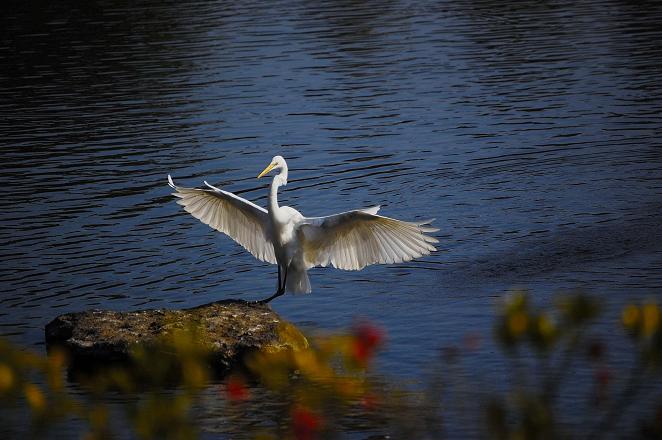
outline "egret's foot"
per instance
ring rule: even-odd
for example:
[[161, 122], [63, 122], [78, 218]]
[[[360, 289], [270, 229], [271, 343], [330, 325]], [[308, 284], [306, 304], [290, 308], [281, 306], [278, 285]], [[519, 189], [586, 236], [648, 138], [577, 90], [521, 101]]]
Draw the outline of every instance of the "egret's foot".
[[265, 299], [254, 302], [257, 304], [267, 304], [274, 299], [284, 294], [285, 293], [284, 289], [276, 292], [276, 293], [269, 297]]

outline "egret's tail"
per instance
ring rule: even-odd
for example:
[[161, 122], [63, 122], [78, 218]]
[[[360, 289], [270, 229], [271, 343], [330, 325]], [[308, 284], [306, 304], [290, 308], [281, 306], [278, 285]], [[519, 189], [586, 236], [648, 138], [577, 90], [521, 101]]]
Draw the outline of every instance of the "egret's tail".
[[311, 286], [308, 275], [306, 270], [290, 266], [288, 270], [286, 284], [286, 291], [292, 293], [311, 293]]

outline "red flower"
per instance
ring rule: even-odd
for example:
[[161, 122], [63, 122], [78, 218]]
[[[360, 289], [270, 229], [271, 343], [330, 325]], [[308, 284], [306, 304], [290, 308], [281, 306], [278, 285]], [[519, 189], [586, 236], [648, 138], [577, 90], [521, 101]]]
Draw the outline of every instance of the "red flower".
[[384, 333], [382, 329], [368, 322], [364, 322], [355, 326], [353, 330], [354, 335], [353, 346], [353, 355], [355, 359], [360, 365], [365, 366], [370, 359], [374, 355], [375, 349], [382, 344], [384, 337]]
[[295, 438], [298, 440], [311, 440], [317, 438], [320, 430], [323, 424], [322, 418], [305, 407], [297, 406], [292, 410], [292, 426]]
[[611, 374], [606, 368], [601, 368], [594, 371], [594, 378], [595, 382], [593, 394], [593, 404], [596, 406], [600, 406], [606, 402], [608, 395], [608, 386], [611, 380]]
[[241, 377], [237, 376], [230, 376], [226, 382], [226, 387], [225, 389], [228, 399], [234, 401], [243, 401], [249, 399], [249, 391], [244, 381]]
[[379, 405], [380, 401], [379, 397], [371, 393], [366, 393], [360, 401], [360, 403], [364, 410], [369, 411], [373, 411], [377, 409]]
[[603, 368], [598, 370], [595, 373], [595, 380], [597, 384], [604, 387], [604, 386], [608, 385], [611, 379], [611, 376], [610, 372], [606, 369]]

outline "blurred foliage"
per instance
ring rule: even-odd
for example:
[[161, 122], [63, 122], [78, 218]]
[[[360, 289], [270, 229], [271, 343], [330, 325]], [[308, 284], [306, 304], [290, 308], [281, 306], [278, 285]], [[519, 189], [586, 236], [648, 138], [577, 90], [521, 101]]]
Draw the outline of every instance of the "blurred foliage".
[[[514, 361], [513, 374], [518, 376], [514, 386], [506, 396], [491, 398], [486, 407], [487, 423], [492, 437], [502, 439], [552, 439], [577, 437], [602, 438], [615, 426], [626, 409], [636, 401], [648, 374], [659, 374], [662, 346], [662, 324], [660, 320], [660, 307], [653, 302], [626, 305], [622, 313], [622, 325], [632, 340], [634, 357], [632, 369], [620, 382], [620, 390], [614, 391], [613, 377], [604, 360], [606, 343], [590, 337], [589, 328], [601, 311], [597, 299], [581, 293], [560, 296], [553, 310], [541, 310], [531, 305], [531, 296], [525, 291], [515, 291], [504, 301], [495, 326], [495, 338], [513, 360], [519, 351], [530, 350], [539, 361], [535, 370], [541, 378], [538, 384], [526, 379], [521, 367]], [[563, 430], [557, 403], [563, 382], [573, 371], [570, 364], [581, 361], [585, 356], [593, 369], [592, 403], [601, 410], [597, 415], [598, 422], [591, 427], [586, 427], [587, 433], [571, 435]], [[653, 417], [656, 421], [648, 427], [647, 436], [662, 438], [662, 405]]]
[[[281, 350], [269, 349], [248, 354], [243, 365], [221, 377], [220, 389], [209, 350], [197, 342], [204, 339], [194, 325], [173, 333], [154, 346], [135, 348], [131, 365], [115, 365], [75, 372], [75, 382], [84, 390], [75, 394], [67, 381], [69, 363], [65, 352], [53, 348], [45, 358], [0, 339], [0, 430], [12, 432], [10, 415], [30, 413], [29, 430], [15, 436], [45, 437], [56, 424], [77, 420], [87, 428], [86, 439], [101, 439], [129, 436], [145, 439], [191, 439], [200, 436], [196, 412], [210, 397], [224, 402], [224, 416], [236, 423], [249, 438], [264, 439], [288, 438], [297, 439], [333, 438], [343, 433], [343, 427], [384, 434], [394, 438], [440, 438], [451, 435], [444, 429], [445, 421], [469, 404], [460, 372], [463, 357], [479, 350], [484, 343], [479, 335], [470, 333], [456, 346], [442, 348], [440, 361], [422, 391], [411, 392], [370, 372], [373, 357], [387, 339], [384, 331], [368, 321], [357, 322], [348, 333], [318, 336], [308, 344], [290, 324], [280, 325], [278, 338], [294, 349]], [[475, 402], [484, 416], [476, 415], [475, 424], [486, 437], [504, 439], [602, 438], [613, 431], [627, 409], [646, 393], [647, 378], [660, 374], [662, 363], [662, 310], [653, 302], [627, 305], [622, 311], [619, 324], [633, 343], [631, 369], [617, 383], [605, 360], [607, 344], [591, 335], [590, 327], [601, 311], [598, 302], [590, 296], [579, 293], [559, 297], [553, 308], [537, 308], [526, 291], [515, 291], [504, 300], [495, 320], [494, 342], [504, 350], [506, 364], [510, 362], [510, 383], [501, 390], [479, 391]], [[589, 384], [594, 407], [586, 428], [580, 433], [573, 432], [563, 421], [563, 384], [572, 373], [573, 362], [586, 362], [593, 370], [593, 383]], [[637, 422], [636, 435], [645, 438], [662, 438], [662, 405]], [[269, 400], [278, 403], [270, 421], [257, 425], [241, 415], [261, 410]], [[121, 415], [107, 403], [116, 395], [132, 397], [121, 399]], [[127, 427], [124, 432], [117, 432], [119, 426]], [[522, 358], [535, 361], [522, 364]]]

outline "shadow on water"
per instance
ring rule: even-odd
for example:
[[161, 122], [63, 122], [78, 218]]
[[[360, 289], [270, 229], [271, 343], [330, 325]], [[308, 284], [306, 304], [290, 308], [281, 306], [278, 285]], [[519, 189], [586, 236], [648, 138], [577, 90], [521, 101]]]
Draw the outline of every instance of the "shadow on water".
[[[646, 206], [637, 210], [640, 217], [630, 220], [618, 219], [602, 224], [589, 225], [579, 228], [567, 227], [545, 234], [543, 238], [535, 238], [536, 234], [520, 239], [515, 246], [500, 251], [479, 256], [467, 263], [446, 264], [440, 271], [442, 283], [460, 283], [467, 281], [489, 283], [490, 279], [497, 279], [501, 282], [510, 283], [525, 283], [532, 277], [546, 273], [561, 272], [567, 270], [581, 270], [583, 266], [607, 260], [612, 260], [640, 253], [660, 252], [662, 248], [662, 220], [659, 215], [662, 206]], [[624, 274], [628, 270], [623, 268]]]

